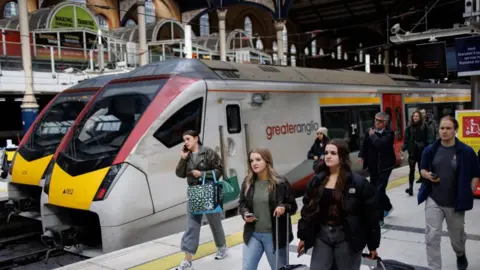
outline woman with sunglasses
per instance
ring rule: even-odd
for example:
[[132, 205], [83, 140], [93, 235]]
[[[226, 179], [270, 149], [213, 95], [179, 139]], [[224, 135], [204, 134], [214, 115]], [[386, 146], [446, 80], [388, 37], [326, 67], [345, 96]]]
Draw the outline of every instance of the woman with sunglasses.
[[325, 148], [329, 140], [328, 136], [326, 134], [328, 131], [328, 129], [324, 127], [321, 127], [317, 129], [316, 134], [316, 138], [307, 155], [308, 160], [309, 159], [313, 159], [313, 170], [315, 171], [317, 166], [323, 163], [323, 160]]
[[341, 270], [359, 270], [361, 265], [361, 255], [364, 247], [368, 246], [371, 258], [378, 256], [376, 251], [380, 243], [380, 211], [377, 204], [375, 187], [367, 181], [364, 177], [352, 172], [348, 146], [344, 141], [334, 139], [327, 144], [325, 150], [325, 162], [311, 181], [303, 199], [303, 207], [301, 211], [301, 218], [298, 224], [298, 237], [300, 241], [298, 247], [299, 254], [305, 253], [313, 247], [310, 270], [331, 270], [334, 266]]

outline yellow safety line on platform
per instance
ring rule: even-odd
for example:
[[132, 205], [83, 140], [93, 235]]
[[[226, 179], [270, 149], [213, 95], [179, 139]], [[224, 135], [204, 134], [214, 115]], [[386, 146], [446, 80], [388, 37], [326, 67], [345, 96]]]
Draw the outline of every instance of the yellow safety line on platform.
[[[173, 268], [179, 265], [184, 257], [184, 252], [179, 252], [148, 262], [142, 264], [129, 269], [142, 270], [165, 270]], [[216, 247], [214, 241], [210, 241], [200, 245], [199, 246], [196, 254], [193, 258], [193, 260], [197, 260], [204, 257], [214, 254], [216, 251]], [[226, 241], [229, 248], [243, 243], [243, 232], [242, 231], [226, 236]], [[387, 189], [388, 190], [395, 188], [408, 182], [408, 176], [405, 176], [392, 181], [388, 184]], [[292, 216], [292, 224], [297, 224], [300, 218], [300, 213], [298, 212]], [[418, 173], [415, 177], [418, 178]]]

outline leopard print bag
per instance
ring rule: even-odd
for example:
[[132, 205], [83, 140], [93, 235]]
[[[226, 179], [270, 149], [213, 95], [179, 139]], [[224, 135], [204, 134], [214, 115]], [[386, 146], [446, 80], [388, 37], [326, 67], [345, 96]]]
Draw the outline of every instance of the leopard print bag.
[[213, 183], [209, 182], [205, 183], [206, 172], [203, 173], [202, 184], [200, 185], [189, 186], [187, 191], [189, 212], [200, 215], [200, 214], [219, 213], [223, 212], [223, 198], [222, 185], [217, 182], [216, 178], [215, 173], [216, 172], [212, 171], [213, 179]]

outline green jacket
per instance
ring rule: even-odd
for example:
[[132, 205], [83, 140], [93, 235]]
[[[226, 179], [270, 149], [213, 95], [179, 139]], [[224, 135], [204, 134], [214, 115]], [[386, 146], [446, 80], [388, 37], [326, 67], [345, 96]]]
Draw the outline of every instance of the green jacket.
[[210, 148], [204, 146], [200, 146], [196, 163], [191, 158], [191, 154], [190, 152], [186, 159], [180, 158], [179, 162], [176, 168], [176, 175], [181, 178], [187, 178], [188, 185], [194, 185], [199, 183], [199, 179], [194, 177], [191, 172], [193, 170], [198, 170], [202, 172], [206, 172], [206, 179], [213, 179], [212, 170], [214, 171], [217, 181], [223, 174], [223, 168], [222, 161], [220, 157], [215, 151]]

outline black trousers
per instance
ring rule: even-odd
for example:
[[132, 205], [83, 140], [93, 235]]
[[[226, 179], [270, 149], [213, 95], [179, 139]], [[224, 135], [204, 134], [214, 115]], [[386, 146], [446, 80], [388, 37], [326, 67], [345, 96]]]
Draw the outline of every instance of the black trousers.
[[[392, 172], [393, 168], [391, 169], [383, 170], [379, 172], [375, 170], [369, 170], [370, 179], [370, 183], [372, 183], [375, 187], [376, 185], [377, 195], [377, 199], [381, 210], [386, 211], [390, 211], [393, 207], [391, 203], [389, 198], [386, 193], [386, 188], [388, 184], [389, 178]], [[380, 214], [381, 220], [382, 222], [384, 218], [383, 212]]]
[[[413, 188], [413, 184], [415, 176], [415, 165], [417, 164], [419, 172], [420, 172], [421, 155], [416, 157], [412, 157], [408, 159], [409, 169], [409, 188]], [[421, 177], [420, 178], [421, 180]]]

